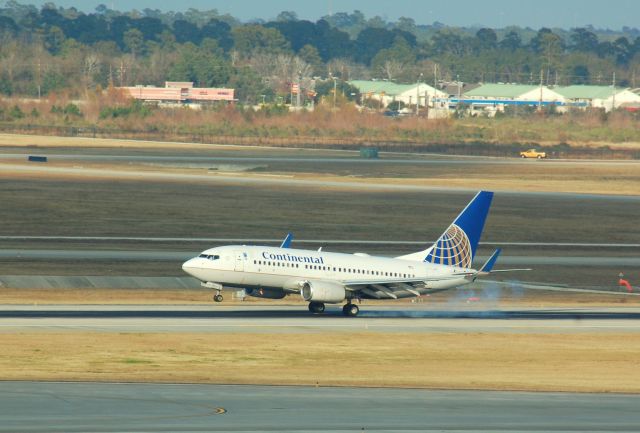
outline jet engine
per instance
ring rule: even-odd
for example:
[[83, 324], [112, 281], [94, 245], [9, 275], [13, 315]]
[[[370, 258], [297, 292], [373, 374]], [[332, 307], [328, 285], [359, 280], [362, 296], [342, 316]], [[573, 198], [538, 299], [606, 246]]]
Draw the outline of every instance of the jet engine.
[[302, 285], [301, 294], [305, 301], [333, 303], [340, 303], [346, 298], [347, 294], [345, 289], [342, 285], [335, 283], [319, 281], [307, 281]]

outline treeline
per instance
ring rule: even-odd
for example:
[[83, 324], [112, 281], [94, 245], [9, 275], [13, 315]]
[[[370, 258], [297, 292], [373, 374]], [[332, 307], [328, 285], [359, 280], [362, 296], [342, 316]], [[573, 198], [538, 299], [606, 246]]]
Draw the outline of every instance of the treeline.
[[511, 27], [502, 29], [480, 28], [452, 28], [441, 24], [419, 25], [409, 18], [401, 18], [396, 22], [387, 22], [378, 17], [367, 18], [360, 12], [334, 14], [314, 22], [298, 19], [294, 13], [284, 11], [271, 21], [243, 23], [233, 17], [212, 11], [163, 12], [151, 9], [121, 13], [100, 4], [93, 13], [84, 13], [72, 8], [62, 8], [49, 3], [39, 8], [10, 0], [0, 7], [0, 95], [39, 96], [62, 92], [81, 97], [98, 87], [141, 84], [162, 85], [165, 80], [192, 81], [203, 87], [227, 86], [235, 88], [237, 97], [244, 103], [284, 100], [290, 95], [290, 84], [297, 81], [306, 90], [316, 90], [321, 96], [332, 91], [335, 78], [344, 96], [351, 97], [354, 92], [341, 81], [373, 78], [407, 82], [422, 80], [440, 85], [447, 82], [503, 82], [559, 84], [612, 84], [615, 78], [616, 85], [636, 87], [636, 74], [640, 61], [640, 33], [635, 29], [624, 29], [620, 32], [598, 31], [590, 27], [567, 30], [544, 28], [536, 30]]

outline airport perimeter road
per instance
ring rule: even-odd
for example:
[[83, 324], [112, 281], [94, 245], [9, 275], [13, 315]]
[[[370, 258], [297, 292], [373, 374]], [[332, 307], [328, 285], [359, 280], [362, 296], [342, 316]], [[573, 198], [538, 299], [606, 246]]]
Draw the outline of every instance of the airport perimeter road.
[[306, 387], [205, 385], [181, 384], [108, 384], [86, 383], [0, 382], [0, 432], [140, 432], [159, 431], [309, 432], [313, 431], [354, 432], [359, 431], [394, 432], [422, 431], [427, 432], [494, 432], [498, 431], [519, 432], [543, 431], [548, 432], [636, 432], [640, 423], [640, 397], [636, 395], [415, 390]]
[[418, 304], [391, 306], [363, 304], [358, 318], [342, 317], [340, 306], [328, 306], [325, 315], [311, 315], [304, 304], [297, 306], [130, 306], [44, 305], [40, 306], [6, 305], [0, 307], [0, 333], [30, 331], [156, 332], [310, 333], [326, 331], [349, 332], [497, 332], [530, 333], [640, 332], [640, 308], [614, 307], [596, 309], [580, 308], [534, 308], [496, 309], [485, 304], [474, 306], [461, 301], [438, 305]]
[[[519, 158], [498, 157], [442, 155], [428, 154], [396, 154], [392, 152], [383, 152], [383, 157], [376, 159], [367, 159], [352, 151], [341, 152], [343, 154], [328, 157], [315, 154], [300, 156], [273, 155], [269, 156], [248, 156], [244, 155], [226, 156], [215, 156], [206, 154], [190, 155], [183, 154], [161, 155], [162, 150], [152, 154], [126, 154], [126, 150], [118, 149], [118, 154], [101, 154], [57, 153], [46, 148], [36, 149], [27, 149], [22, 153], [5, 153], [0, 150], [0, 159], [24, 161], [31, 154], [47, 156], [50, 162], [61, 161], [105, 162], [114, 163], [120, 162], [135, 163], [198, 164], [235, 163], [317, 163], [372, 165], [394, 164], [417, 165], [516, 165], [532, 164], [532, 161]], [[640, 161], [626, 160], [552, 159], [548, 159], [543, 163], [557, 165], [587, 165], [596, 162], [600, 165], [622, 166], [627, 165], [640, 165]], [[332, 149], [331, 152], [340, 152]]]

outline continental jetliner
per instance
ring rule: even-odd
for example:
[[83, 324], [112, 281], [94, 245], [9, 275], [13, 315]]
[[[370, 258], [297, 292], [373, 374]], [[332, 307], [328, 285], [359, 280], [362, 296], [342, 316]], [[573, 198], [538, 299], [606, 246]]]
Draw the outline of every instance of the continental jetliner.
[[342, 314], [355, 317], [359, 312], [359, 307], [352, 301], [363, 299], [394, 299], [414, 297], [471, 283], [478, 277], [501, 271], [492, 270], [500, 252], [499, 248], [479, 270], [471, 269], [472, 264], [493, 196], [492, 192], [480, 191], [433, 245], [422, 251], [393, 258], [371, 256], [362, 253], [348, 254], [296, 249], [290, 248], [291, 234], [287, 237], [280, 247], [233, 245], [209, 249], [184, 263], [183, 270], [201, 281], [203, 286], [216, 290], [215, 301], [222, 302], [222, 288], [244, 289], [249, 296], [274, 299], [280, 299], [291, 294], [299, 294], [309, 303], [308, 307], [311, 312], [316, 314], [324, 312], [325, 304], [345, 303]]

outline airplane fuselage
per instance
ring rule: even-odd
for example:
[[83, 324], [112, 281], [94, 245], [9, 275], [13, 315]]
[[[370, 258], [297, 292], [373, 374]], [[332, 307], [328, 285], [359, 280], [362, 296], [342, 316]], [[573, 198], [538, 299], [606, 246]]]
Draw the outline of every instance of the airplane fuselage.
[[183, 268], [186, 272], [204, 282], [216, 283], [225, 287], [249, 289], [249, 294], [255, 289], [273, 290], [274, 298], [281, 290], [283, 294], [299, 292], [303, 281], [326, 281], [354, 285], [381, 280], [400, 283], [409, 280], [425, 280], [424, 287], [411, 291], [397, 293], [396, 297], [406, 297], [415, 296], [416, 290], [421, 294], [436, 290], [448, 289], [472, 282], [463, 275], [468, 273], [469, 269], [430, 263], [358, 254], [350, 254], [261, 246], [232, 245], [209, 249], [184, 264]]

